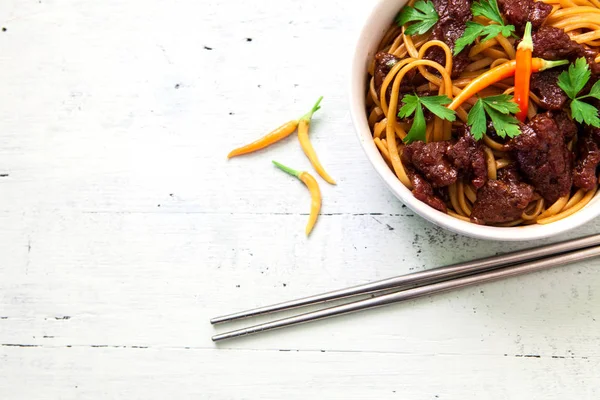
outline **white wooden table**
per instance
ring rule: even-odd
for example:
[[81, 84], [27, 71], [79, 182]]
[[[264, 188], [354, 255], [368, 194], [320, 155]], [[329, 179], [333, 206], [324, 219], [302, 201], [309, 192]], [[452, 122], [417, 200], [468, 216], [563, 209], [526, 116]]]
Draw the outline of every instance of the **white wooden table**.
[[[217, 315], [418, 270], [530, 246], [538, 243], [501, 244], [474, 240], [446, 233], [411, 213], [389, 193], [365, 159], [351, 125], [346, 96], [348, 61], [358, 28], [374, 1], [310, 0], [249, 1], [233, 0], [2, 0], [0, 12], [0, 118], [0, 399], [457, 399], [596, 399], [600, 398], [600, 261], [595, 261], [291, 329], [214, 345], [209, 338], [217, 331], [207, 321]], [[320, 94], [326, 97], [313, 125], [313, 142], [338, 187], [322, 185], [324, 203], [320, 219], [310, 240], [303, 236], [309, 201], [304, 186], [269, 165], [272, 158], [301, 169], [309, 166], [294, 137], [254, 156], [225, 161], [226, 152], [305, 112]], [[598, 232], [599, 220], [561, 239]]]

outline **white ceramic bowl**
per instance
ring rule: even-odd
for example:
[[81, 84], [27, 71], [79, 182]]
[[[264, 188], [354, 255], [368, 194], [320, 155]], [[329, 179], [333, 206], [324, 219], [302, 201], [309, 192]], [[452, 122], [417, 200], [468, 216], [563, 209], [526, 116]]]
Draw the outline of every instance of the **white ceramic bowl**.
[[367, 82], [367, 67], [375, 52], [380, 40], [389, 27], [400, 8], [405, 4], [407, 0], [380, 0], [366, 21], [360, 33], [352, 61], [350, 77], [350, 105], [353, 122], [361, 144], [368, 158], [378, 173], [393, 193], [414, 212], [433, 223], [454, 232], [468, 236], [482, 239], [506, 241], [523, 241], [543, 238], [557, 235], [577, 227], [600, 215], [600, 196], [596, 196], [586, 207], [572, 215], [556, 222], [545, 225], [534, 225], [519, 227], [499, 227], [483, 226], [463, 221], [436, 210], [415, 198], [410, 191], [402, 184], [388, 167], [373, 142], [367, 119], [365, 102]]

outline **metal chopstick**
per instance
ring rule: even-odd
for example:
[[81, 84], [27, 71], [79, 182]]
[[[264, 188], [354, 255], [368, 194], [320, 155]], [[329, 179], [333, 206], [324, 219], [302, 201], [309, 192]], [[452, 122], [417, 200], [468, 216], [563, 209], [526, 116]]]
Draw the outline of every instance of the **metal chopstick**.
[[415, 287], [495, 269], [550, 256], [593, 246], [600, 245], [600, 234], [586, 237], [519, 251], [439, 268], [390, 278], [369, 283], [298, 299], [221, 316], [211, 319], [211, 325], [264, 314], [340, 299], [391, 289], [405, 289]]
[[215, 342], [224, 340], [304, 323], [391, 304], [430, 295], [444, 292], [468, 286], [499, 280], [505, 278], [539, 271], [600, 256], [600, 246], [588, 248], [528, 262], [478, 274], [418, 287], [373, 298], [354, 302], [286, 318], [216, 335], [211, 338]]

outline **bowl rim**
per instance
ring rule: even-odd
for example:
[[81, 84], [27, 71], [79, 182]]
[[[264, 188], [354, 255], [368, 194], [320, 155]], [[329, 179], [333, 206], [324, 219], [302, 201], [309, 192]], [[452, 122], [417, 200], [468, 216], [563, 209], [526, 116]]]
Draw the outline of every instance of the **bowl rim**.
[[395, 174], [387, 165], [373, 142], [367, 119], [365, 101], [368, 61], [380, 40], [392, 21], [395, 14], [407, 1], [403, 0], [379, 0], [372, 9], [360, 28], [358, 36], [355, 41], [355, 49], [352, 55], [349, 78], [349, 99], [351, 118], [359, 141], [366, 155], [376, 172], [395, 196], [415, 213], [438, 226], [459, 234], [480, 239], [507, 241], [517, 241], [541, 239], [561, 234], [585, 224], [600, 215], [600, 197], [597, 193], [592, 200], [585, 207], [571, 215], [560, 220], [546, 225], [535, 225], [512, 227], [497, 227], [481, 225], [464, 221], [434, 209], [414, 197], [411, 191], [402, 184]]

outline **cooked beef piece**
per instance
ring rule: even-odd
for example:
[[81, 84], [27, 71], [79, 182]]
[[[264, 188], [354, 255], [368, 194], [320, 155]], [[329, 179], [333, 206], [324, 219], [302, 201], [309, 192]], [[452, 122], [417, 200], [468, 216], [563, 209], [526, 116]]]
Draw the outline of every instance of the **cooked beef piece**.
[[498, 180], [489, 180], [477, 193], [477, 199], [474, 203], [471, 216], [471, 220], [476, 223], [484, 224], [510, 222], [518, 218], [527, 206], [533, 200], [534, 192], [532, 186], [521, 182]]
[[568, 97], [564, 91], [558, 86], [558, 77], [565, 69], [551, 69], [541, 72], [532, 74], [530, 82], [530, 89], [540, 100], [542, 107], [548, 110], [559, 110], [563, 108], [568, 99]]
[[433, 187], [441, 187], [448, 186], [456, 181], [458, 176], [458, 172], [456, 168], [452, 166], [446, 155], [450, 146], [449, 142], [436, 142], [426, 143], [418, 141], [404, 147], [402, 154], [402, 160], [405, 165], [411, 165], [427, 179]]
[[449, 148], [447, 155], [453, 166], [458, 169], [459, 173], [469, 179], [475, 188], [479, 188], [484, 185], [487, 180], [487, 164], [481, 143], [475, 141], [468, 127], [462, 124], [459, 130], [459, 140]]
[[560, 197], [569, 193], [572, 185], [572, 153], [568, 150], [561, 132], [551, 113], [547, 112], [543, 114], [538, 114], [527, 124], [521, 125], [521, 134], [510, 141], [510, 147], [518, 164], [520, 170], [526, 178], [549, 204], [553, 203]]
[[534, 30], [540, 27], [552, 11], [552, 6], [539, 1], [529, 0], [498, 0], [498, 3], [500, 10], [505, 17], [507, 23], [515, 26], [516, 30], [519, 35], [523, 33], [526, 23], [530, 21]]
[[455, 182], [459, 176], [471, 181], [476, 188], [480, 187], [487, 181], [487, 164], [482, 146], [479, 142], [475, 141], [466, 126], [462, 125], [459, 129], [459, 140], [455, 142], [451, 141], [445, 141], [426, 143], [418, 141], [404, 147], [402, 154], [402, 160], [405, 165], [412, 167], [420, 173], [432, 184], [433, 188], [439, 188], [448, 186]]
[[596, 142], [600, 144], [600, 129], [591, 129], [590, 127], [590, 130], [588, 132]]
[[577, 187], [587, 190], [591, 190], [598, 183], [597, 168], [600, 163], [600, 148], [598, 140], [594, 137], [600, 138], [600, 129], [591, 127], [586, 127], [586, 132], [578, 138], [576, 149], [577, 154], [573, 176], [573, 184]]
[[533, 55], [539, 57], [550, 60], [554, 60], [563, 59], [572, 56], [577, 58], [582, 46], [571, 40], [567, 34], [561, 29], [548, 26], [540, 28], [540, 29], [532, 34], [533, 46]]
[[426, 180], [418, 173], [408, 168], [407, 171], [413, 185], [412, 193], [417, 199], [442, 212], [447, 212], [447, 207], [443, 200], [435, 194], [433, 189], [430, 183]]
[[548, 26], [544, 26], [532, 35], [533, 43], [533, 56], [543, 58], [549, 60], [557, 60], [566, 58], [572, 61], [580, 57], [585, 57], [593, 73], [600, 73], [600, 66], [594, 60], [597, 54], [597, 52], [573, 41], [569, 37], [562, 29]]
[[[380, 52], [375, 55], [374, 86], [379, 96], [381, 87], [387, 75], [393, 67], [400, 59], [392, 54], [384, 52]], [[400, 93], [412, 92], [416, 91], [416, 87], [426, 82], [426, 81], [418, 71], [418, 69], [412, 69], [406, 73], [401, 83]], [[392, 88], [392, 84], [389, 84], [387, 91], [387, 96], [388, 102], [391, 95]]]
[[[451, 77], [456, 79], [465, 69], [472, 61], [470, 59], [468, 55], [471, 46], [468, 46], [456, 56], [453, 56], [453, 63]], [[424, 58], [434, 61], [441, 65], [445, 65], [445, 54], [443, 50], [438, 46], [434, 46], [427, 50]], [[428, 67], [429, 70], [433, 73], [438, 74], [437, 71], [432, 68]]]
[[[466, 24], [472, 17], [470, 0], [433, 0], [434, 6], [439, 16], [439, 20], [434, 26], [432, 32], [432, 39], [444, 41], [453, 51], [456, 40], [462, 36], [466, 28]], [[453, 58], [453, 64], [452, 77], [456, 77], [461, 74], [469, 63], [468, 55], [469, 47]], [[426, 53], [425, 58], [432, 60], [444, 65], [445, 61], [445, 53], [438, 47], [432, 47]]]
[[[469, 57], [468, 54], [472, 46], [468, 46], [462, 51], [457, 55], [453, 57], [452, 78], [456, 78], [462, 74], [466, 68], [472, 61]], [[435, 47], [438, 48], [440, 47]]]
[[518, 183], [522, 180], [520, 175], [514, 163], [504, 168], [497, 170], [497, 179], [505, 182], [506, 183]]
[[[375, 60], [374, 85], [377, 92], [379, 92], [386, 77], [393, 67], [400, 59], [392, 54], [384, 52], [376, 53]], [[422, 79], [420, 80], [416, 79], [418, 74], [421, 77], [417, 69], [411, 69], [404, 77], [401, 83], [400, 91], [402, 92], [413, 91], [416, 85], [422, 83]], [[392, 86], [391, 83], [388, 87], [388, 98], [391, 92]]]
[[434, 188], [433, 191], [436, 197], [440, 198], [445, 204], [449, 204], [450, 202], [450, 197], [448, 187], [443, 187], [439, 188]]
[[455, 43], [463, 34], [466, 28], [466, 22], [472, 18], [471, 7], [471, 0], [433, 0], [434, 6], [439, 16], [439, 20], [434, 26], [432, 32], [433, 39], [442, 40], [453, 49]]
[[552, 116], [556, 123], [559, 130], [562, 134], [564, 138], [565, 142], [568, 142], [577, 134], [578, 130], [576, 123], [571, 119], [567, 113], [561, 110], [562, 111], [553, 111]]
[[400, 59], [392, 54], [384, 52], [380, 52], [375, 55], [374, 83], [375, 88], [379, 93], [381, 86], [387, 75], [396, 63], [400, 61]]

